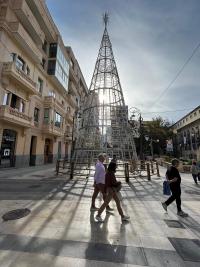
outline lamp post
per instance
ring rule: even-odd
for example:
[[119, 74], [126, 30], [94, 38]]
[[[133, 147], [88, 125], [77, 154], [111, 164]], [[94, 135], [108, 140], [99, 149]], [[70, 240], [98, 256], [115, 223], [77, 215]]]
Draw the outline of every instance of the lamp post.
[[72, 127], [72, 133], [71, 138], [72, 136], [72, 141], [71, 156], [71, 160], [74, 152], [76, 140], [76, 135], [74, 138], [75, 132], [76, 129], [77, 131], [77, 126], [76, 122], [77, 124], [77, 119], [81, 118], [81, 114], [78, 109], [76, 109], [73, 116]]
[[74, 164], [73, 157], [75, 146], [74, 134], [75, 126], [75, 118], [77, 121], [77, 116], [78, 112], [76, 109], [73, 116], [72, 129], [72, 144], [70, 158], [70, 179], [73, 179], [74, 169]]
[[135, 107], [131, 107], [129, 110], [131, 114], [130, 116], [130, 120], [132, 121], [135, 120], [133, 121], [137, 121], [139, 122], [139, 126], [138, 130], [134, 124], [131, 125], [134, 126], [136, 131], [137, 129], [139, 133], [139, 152], [140, 160], [143, 160], [143, 132], [142, 123], [143, 119], [141, 115], [141, 111], [137, 108]]
[[148, 135], [145, 135], [145, 139], [146, 141], [150, 141], [150, 148], [151, 152], [152, 160], [154, 159], [153, 144], [153, 142], [158, 143], [160, 140], [159, 139], [153, 140], [151, 136], [150, 138]]

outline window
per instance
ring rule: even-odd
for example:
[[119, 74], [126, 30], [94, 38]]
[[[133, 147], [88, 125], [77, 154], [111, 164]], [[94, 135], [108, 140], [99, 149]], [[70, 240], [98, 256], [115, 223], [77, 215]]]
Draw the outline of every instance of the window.
[[49, 49], [49, 57], [51, 58], [55, 58], [57, 53], [57, 44], [55, 43], [51, 43]]
[[60, 114], [56, 112], [55, 115], [55, 126], [60, 128], [61, 126], [61, 122], [62, 118]]
[[40, 109], [36, 108], [34, 110], [34, 122], [39, 122], [39, 110]]
[[195, 111], [194, 114], [195, 117], [197, 115]]
[[192, 118], [192, 114], [191, 113], [190, 118]]
[[6, 92], [4, 95], [3, 101], [3, 105], [8, 105], [9, 95], [10, 94]]
[[24, 67], [25, 63], [23, 59], [19, 56], [18, 56], [16, 60], [16, 67], [21, 70], [24, 70]]
[[42, 93], [43, 89], [43, 80], [42, 79], [38, 77], [38, 92]]
[[30, 75], [30, 69], [27, 65], [26, 69], [26, 73], [29, 77]]
[[67, 107], [67, 112], [70, 112], [70, 107]]
[[13, 94], [12, 93], [11, 101], [11, 105], [10, 103], [11, 108], [16, 109], [14, 110], [19, 110], [19, 97], [17, 95]]
[[50, 75], [54, 75], [55, 74], [56, 64], [56, 60], [49, 60], [48, 63], [48, 74]]
[[56, 96], [56, 95], [54, 91], [50, 91], [48, 95], [53, 97], [55, 100]]
[[49, 110], [50, 109], [46, 108], [44, 110], [44, 123], [47, 124], [49, 123]]

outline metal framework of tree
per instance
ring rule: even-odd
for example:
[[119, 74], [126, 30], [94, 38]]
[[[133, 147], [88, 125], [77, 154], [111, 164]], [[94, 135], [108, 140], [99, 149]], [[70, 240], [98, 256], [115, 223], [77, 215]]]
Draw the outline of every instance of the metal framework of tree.
[[85, 164], [88, 168], [92, 165], [93, 167], [99, 153], [105, 153], [110, 157], [116, 155], [118, 159], [124, 162], [130, 160], [134, 160], [137, 158], [134, 140], [134, 134], [128, 122], [128, 107], [125, 103], [121, 85], [112, 49], [112, 45], [107, 31], [108, 19], [108, 15], [106, 12], [103, 17], [105, 27], [95, 67], [89, 90], [89, 94], [83, 106], [81, 113], [81, 118], [79, 121], [79, 127], [77, 139], [75, 143], [72, 158], [73, 165], [75, 170], [79, 164]]

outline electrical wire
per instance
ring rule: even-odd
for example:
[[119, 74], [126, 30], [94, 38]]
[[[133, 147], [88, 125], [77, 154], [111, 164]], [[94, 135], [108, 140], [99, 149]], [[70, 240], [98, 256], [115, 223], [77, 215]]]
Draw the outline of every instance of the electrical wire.
[[187, 65], [191, 60], [195, 54], [198, 50], [200, 46], [200, 43], [198, 43], [198, 44], [194, 49], [192, 52], [192, 53], [182, 66], [171, 82], [169, 84], [157, 98], [153, 103], [150, 108], [152, 108], [162, 97], [169, 89], [178, 78], [181, 74]]
[[189, 108], [185, 109], [181, 109], [173, 110], [161, 111], [157, 111], [148, 112], [146, 111], [141, 113], [143, 114], [156, 113], [160, 114], [161, 113], [176, 112], [187, 111], [187, 110], [191, 110], [194, 108]]

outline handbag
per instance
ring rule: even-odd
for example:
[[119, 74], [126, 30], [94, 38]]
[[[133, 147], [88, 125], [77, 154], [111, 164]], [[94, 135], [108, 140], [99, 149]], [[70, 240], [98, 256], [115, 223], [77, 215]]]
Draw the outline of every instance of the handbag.
[[119, 192], [121, 190], [122, 186], [120, 181], [118, 181], [115, 186], [112, 187], [115, 192]]
[[171, 195], [171, 191], [169, 183], [166, 179], [163, 183], [163, 194], [165, 195], [169, 195], [167, 196]]

